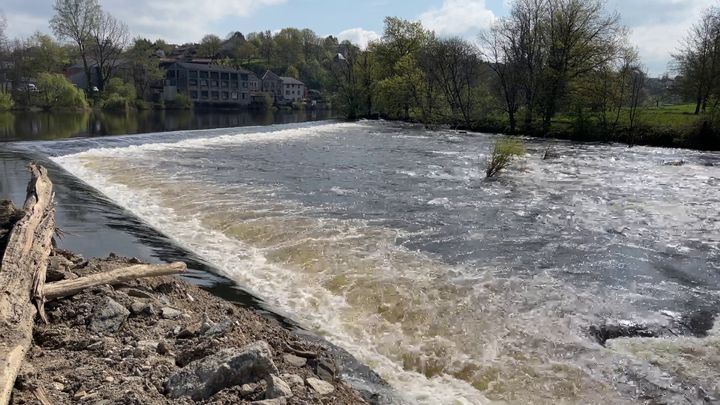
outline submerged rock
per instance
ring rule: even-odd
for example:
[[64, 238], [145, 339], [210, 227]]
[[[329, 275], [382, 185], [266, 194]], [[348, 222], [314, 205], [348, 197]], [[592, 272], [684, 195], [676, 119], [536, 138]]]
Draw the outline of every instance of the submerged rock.
[[271, 374], [277, 374], [278, 370], [272, 360], [272, 350], [266, 341], [259, 341], [238, 349], [222, 349], [217, 353], [192, 362], [171, 376], [166, 383], [166, 390], [168, 397], [177, 398], [184, 396], [189, 396], [194, 400], [206, 399], [225, 388], [257, 381]]

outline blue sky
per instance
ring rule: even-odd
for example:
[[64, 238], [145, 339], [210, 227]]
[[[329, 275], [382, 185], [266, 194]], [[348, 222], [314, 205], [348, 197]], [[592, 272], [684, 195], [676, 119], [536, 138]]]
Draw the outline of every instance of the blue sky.
[[[361, 44], [378, 37], [382, 30], [384, 16], [394, 16], [421, 21], [440, 35], [459, 35], [472, 40], [495, 19], [507, 15], [509, 0], [313, 0], [103, 0], [99, 0], [105, 9], [126, 22], [133, 34], [154, 38], [164, 38], [171, 42], [198, 41], [206, 33], [214, 33], [223, 37], [231, 31], [247, 32], [266, 30], [277, 30], [285, 27], [310, 28], [320, 35], [335, 35]], [[703, 9], [714, 4], [720, 4], [719, 0], [608, 0], [608, 8], [618, 11], [631, 32], [631, 40], [639, 49], [644, 62], [652, 75], [659, 75], [666, 71], [670, 55], [677, 47], [678, 42]], [[52, 15], [52, 0], [3, 0], [0, 7], [8, 21], [8, 37], [21, 37], [31, 35], [35, 30], [49, 32], [47, 22]]]

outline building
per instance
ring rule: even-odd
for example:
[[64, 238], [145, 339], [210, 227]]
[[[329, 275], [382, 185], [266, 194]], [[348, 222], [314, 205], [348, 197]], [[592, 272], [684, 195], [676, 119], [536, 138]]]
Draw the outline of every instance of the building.
[[305, 87], [304, 83], [296, 79], [289, 77], [279, 76], [269, 70], [263, 75], [262, 82], [262, 91], [272, 95], [276, 103], [280, 104], [289, 103], [305, 99]]
[[[163, 88], [163, 101], [173, 101], [178, 93], [187, 95], [195, 104], [238, 106], [246, 106], [250, 104], [251, 98], [251, 81], [255, 87], [259, 87], [257, 77], [249, 71], [214, 65], [179, 62], [175, 62], [166, 66], [166, 78]], [[255, 76], [254, 80], [250, 76]]]

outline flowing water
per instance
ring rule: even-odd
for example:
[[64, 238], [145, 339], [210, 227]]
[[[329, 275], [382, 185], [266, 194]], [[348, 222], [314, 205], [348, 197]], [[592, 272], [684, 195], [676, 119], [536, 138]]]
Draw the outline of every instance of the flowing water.
[[[61, 142], [42, 146], [58, 164], [207, 261], [281, 313], [343, 347], [381, 374], [398, 392], [400, 402], [431, 404], [507, 402], [512, 403], [622, 403], [637, 400], [636, 384], [623, 371], [643, 367], [653, 375], [676, 375], [720, 394], [720, 329], [711, 329], [707, 338], [682, 337], [638, 343], [630, 338], [603, 347], [587, 335], [588, 327], [609, 320], [644, 320], [660, 318], [669, 312], [716, 311], [720, 302], [720, 155], [691, 151], [527, 140], [528, 153], [494, 180], [485, 180], [483, 166], [496, 136], [445, 131], [430, 132], [411, 126], [379, 122], [325, 123], [275, 126]], [[542, 151], [550, 145], [556, 156], [542, 161]], [[682, 159], [684, 165], [666, 165]]]

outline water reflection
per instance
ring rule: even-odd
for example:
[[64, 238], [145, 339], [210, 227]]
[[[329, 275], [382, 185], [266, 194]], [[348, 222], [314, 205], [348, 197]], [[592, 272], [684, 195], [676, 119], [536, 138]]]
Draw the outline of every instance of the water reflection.
[[80, 112], [12, 112], [0, 113], [0, 141], [37, 140], [51, 140], [75, 137], [114, 135], [170, 131], [203, 129], [293, 123], [320, 120], [331, 118], [331, 113], [327, 111], [289, 111], [285, 110], [275, 111], [194, 110], [190, 111], [168, 110], [110, 113], [94, 111]]

